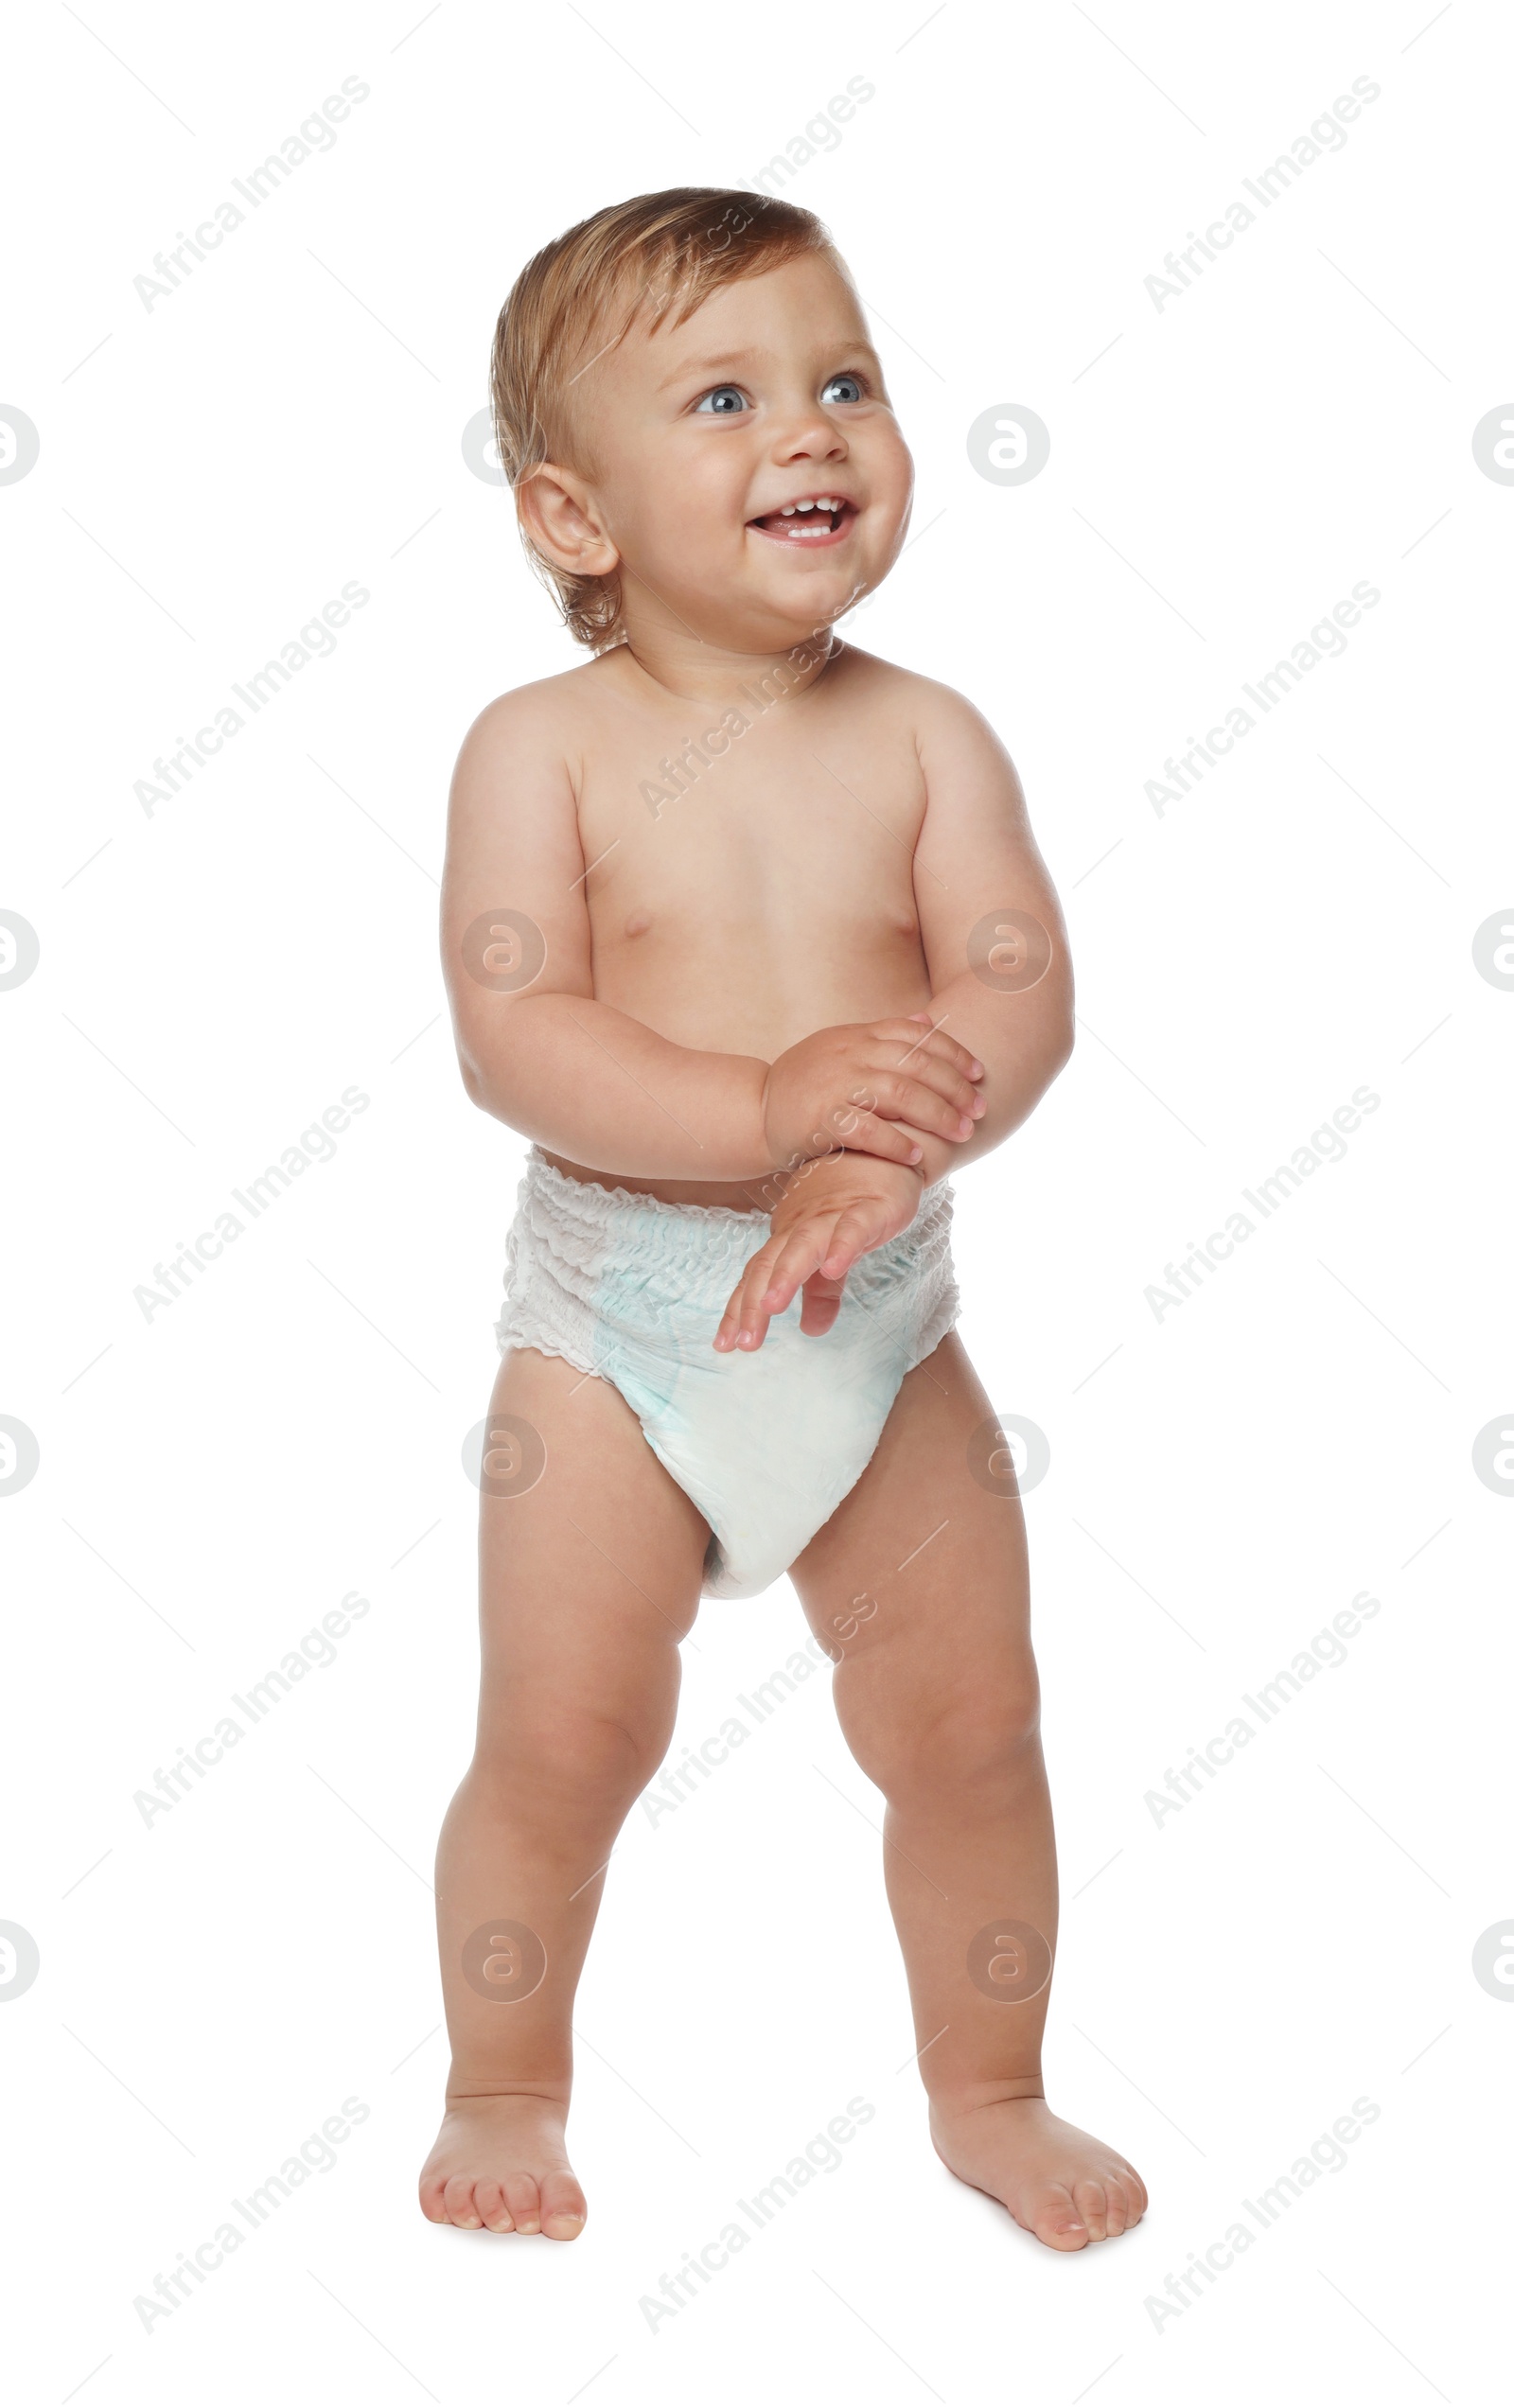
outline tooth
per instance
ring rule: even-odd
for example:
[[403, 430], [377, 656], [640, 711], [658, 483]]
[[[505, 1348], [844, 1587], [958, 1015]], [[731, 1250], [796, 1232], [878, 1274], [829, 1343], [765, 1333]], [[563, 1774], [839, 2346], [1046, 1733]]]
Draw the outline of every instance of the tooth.
[[787, 517], [794, 515], [794, 509], [793, 505], [783, 506], [781, 515]]
[[799, 511], [805, 512], [813, 510], [817, 505], [812, 500], [799, 502], [796, 507]]

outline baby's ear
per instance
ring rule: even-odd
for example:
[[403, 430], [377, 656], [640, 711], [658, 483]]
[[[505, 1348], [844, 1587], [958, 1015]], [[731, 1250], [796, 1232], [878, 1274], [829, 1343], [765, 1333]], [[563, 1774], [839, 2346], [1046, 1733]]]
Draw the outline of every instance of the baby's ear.
[[571, 471], [546, 462], [530, 470], [516, 488], [517, 512], [523, 530], [535, 549], [554, 566], [570, 574], [581, 577], [607, 577], [619, 566], [619, 552], [603, 528], [583, 482]]

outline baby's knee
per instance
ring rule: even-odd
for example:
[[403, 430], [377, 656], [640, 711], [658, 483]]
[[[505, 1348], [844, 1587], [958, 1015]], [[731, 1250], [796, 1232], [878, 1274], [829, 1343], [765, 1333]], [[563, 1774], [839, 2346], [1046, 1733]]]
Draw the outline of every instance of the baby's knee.
[[545, 1811], [559, 1820], [597, 1823], [609, 1815], [625, 1813], [654, 1773], [666, 1743], [660, 1735], [641, 1735], [611, 1716], [582, 1711], [562, 1710], [519, 1714], [484, 1721], [469, 1780], [495, 1797], [503, 1809]]
[[847, 1735], [859, 1763], [892, 1804], [939, 1800], [945, 1795], [988, 1794], [1014, 1781], [1040, 1739], [1039, 1688], [1032, 1661], [993, 1679], [962, 1679], [942, 1695], [923, 1689], [917, 1696], [888, 1704], [875, 1696], [858, 1698], [852, 1713], [841, 1708]]

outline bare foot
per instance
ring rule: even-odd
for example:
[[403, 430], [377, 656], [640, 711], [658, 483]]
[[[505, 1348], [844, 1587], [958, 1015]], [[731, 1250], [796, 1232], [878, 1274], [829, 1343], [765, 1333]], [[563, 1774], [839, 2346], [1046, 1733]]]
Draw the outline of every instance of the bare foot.
[[565, 2139], [566, 2103], [533, 2093], [503, 2093], [450, 2100], [438, 2136], [419, 2178], [421, 2211], [433, 2223], [500, 2233], [541, 2234], [557, 2241], [575, 2240], [587, 2217], [587, 2203], [566, 2155]]
[[1149, 2201], [1143, 2180], [1118, 2152], [1051, 2114], [1043, 2099], [1024, 2098], [957, 2109], [931, 2106], [931, 2134], [938, 2154], [956, 2176], [1002, 2202], [1021, 2226], [1054, 2250], [1072, 2251], [1120, 2234], [1139, 2221]]

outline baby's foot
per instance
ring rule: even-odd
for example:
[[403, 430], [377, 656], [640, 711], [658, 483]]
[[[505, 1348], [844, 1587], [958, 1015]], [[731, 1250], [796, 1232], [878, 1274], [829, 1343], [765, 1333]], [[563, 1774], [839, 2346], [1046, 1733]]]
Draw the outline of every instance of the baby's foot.
[[541, 2234], [558, 2241], [575, 2240], [585, 2222], [588, 2205], [568, 2160], [564, 2142], [566, 2105], [535, 2093], [502, 2093], [450, 2100], [436, 2140], [420, 2176], [419, 2194], [423, 2213], [433, 2223], [502, 2233]]
[[1120, 2234], [1140, 2220], [1149, 2200], [1142, 2179], [1118, 2152], [1052, 2115], [1043, 2099], [1025, 2098], [954, 2110], [932, 2105], [931, 2135], [939, 2156], [959, 2179], [998, 2199], [1024, 2228], [1053, 2249], [1069, 2252]]

